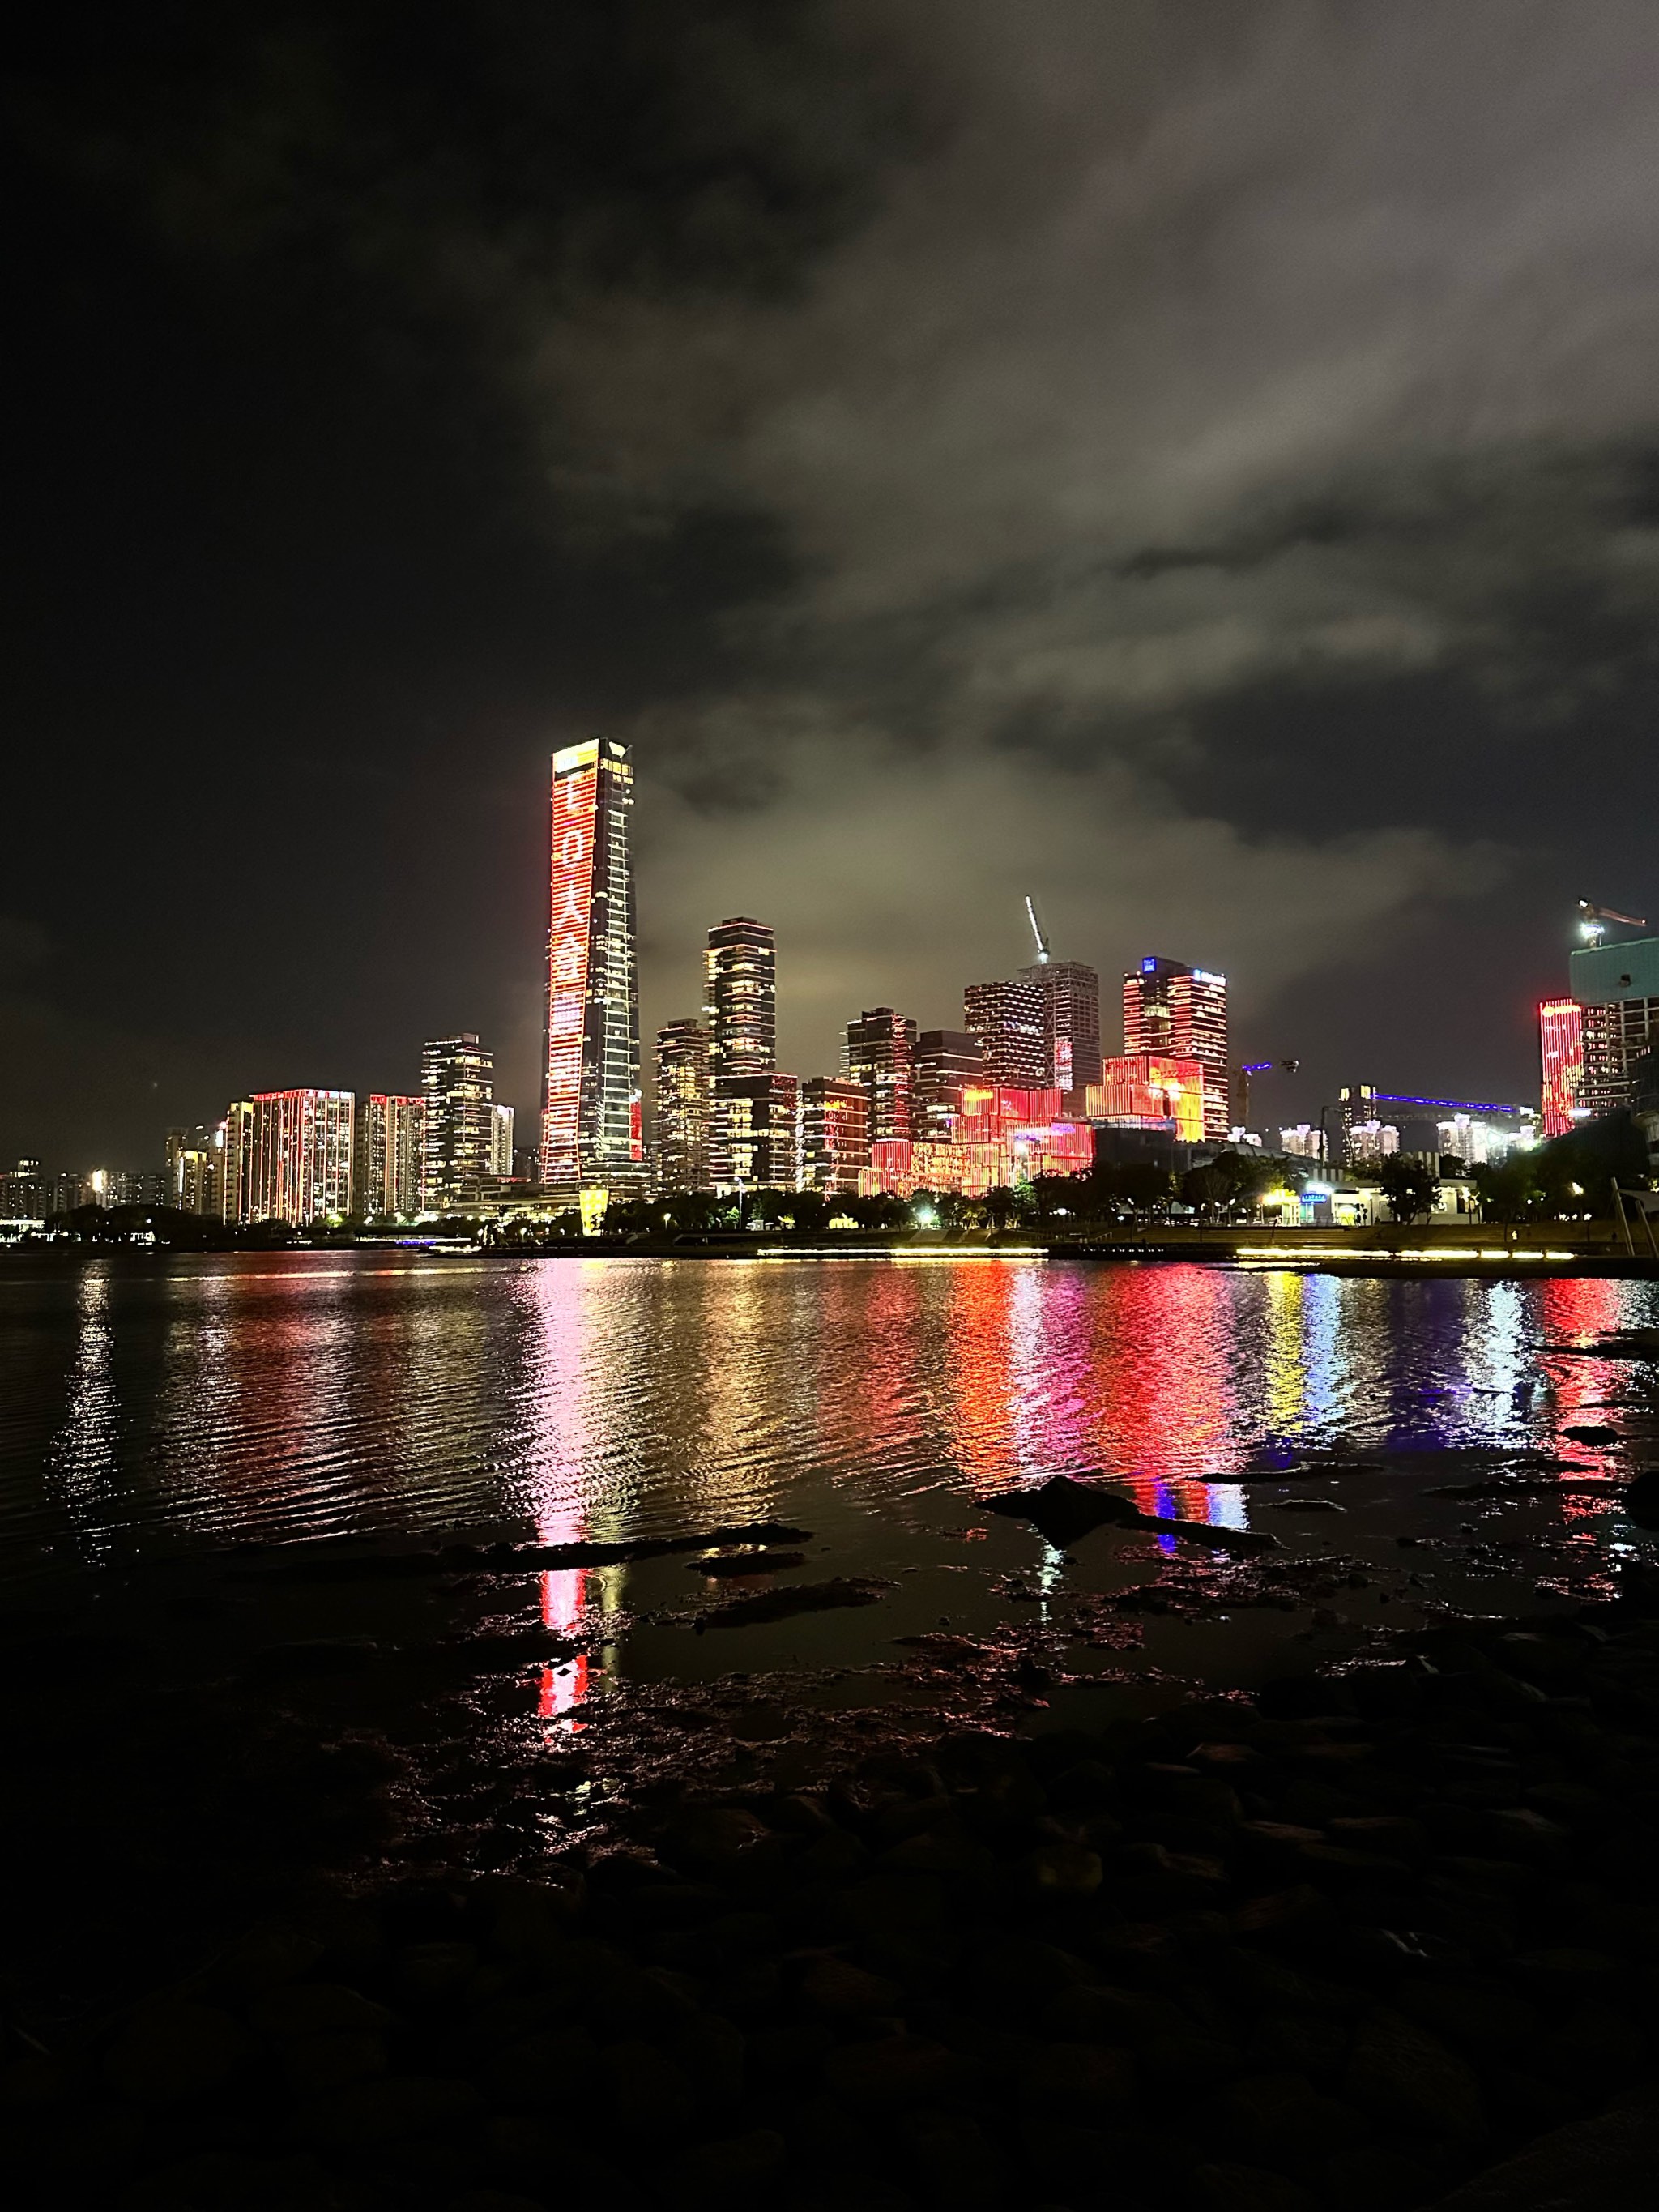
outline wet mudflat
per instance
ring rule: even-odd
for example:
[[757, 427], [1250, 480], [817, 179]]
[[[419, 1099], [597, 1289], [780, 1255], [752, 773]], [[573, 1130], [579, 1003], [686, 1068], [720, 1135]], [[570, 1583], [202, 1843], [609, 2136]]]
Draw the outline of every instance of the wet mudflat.
[[[665, 1450], [664, 1401], [696, 1381], [635, 1358], [637, 1486], [603, 1504], [617, 1445], [609, 1417], [568, 1425], [560, 1480], [586, 1479], [598, 1504], [514, 1515], [538, 1431], [501, 1348], [428, 1370], [428, 1443], [391, 1479], [374, 1352], [410, 1356], [405, 1304], [357, 1307], [355, 1336], [331, 1292], [277, 1310], [313, 1418], [289, 1433], [252, 1388], [268, 1311], [191, 1386], [246, 1419], [184, 1436], [181, 1401], [137, 1361], [153, 1279], [125, 1329], [120, 1283], [69, 1282], [59, 1421], [27, 1501], [27, 1390], [0, 1417], [18, 1543], [1, 1674], [13, 1785], [5, 1819], [10, 2158], [60, 2203], [548, 2206], [586, 2186], [613, 2200], [895, 2206], [1431, 2203], [1553, 2128], [1590, 2119], [1647, 2079], [1659, 1941], [1650, 1942], [1651, 1822], [1659, 1808], [1659, 1611], [1634, 1479], [1652, 1456], [1644, 1285], [1224, 1285], [1232, 1335], [1188, 1314], [1189, 1352], [1212, 1362], [1194, 1413], [1163, 1342], [1118, 1330], [1134, 1299], [1026, 1270], [980, 1305], [972, 1389], [937, 1365], [954, 1298], [950, 1281], [900, 1299], [921, 1348], [877, 1405], [871, 1332], [897, 1358], [884, 1282], [843, 1315], [834, 1409], [799, 1392], [830, 1326], [797, 1279], [742, 1293], [767, 1308], [732, 1355], [758, 1395]], [[590, 1396], [612, 1387], [580, 1353], [534, 1372]], [[1068, 1466], [1091, 1510], [1032, 1504], [1038, 1483]], [[1139, 1361], [1152, 1399], [1130, 1442], [1120, 1368]], [[535, 1277], [500, 1279], [497, 1327], [539, 1292]], [[1055, 1297], [1051, 1330], [1013, 1333], [1010, 1310]], [[167, 1291], [162, 1343], [197, 1359]], [[1138, 1311], [1143, 1330], [1168, 1321], [1168, 1287]]]

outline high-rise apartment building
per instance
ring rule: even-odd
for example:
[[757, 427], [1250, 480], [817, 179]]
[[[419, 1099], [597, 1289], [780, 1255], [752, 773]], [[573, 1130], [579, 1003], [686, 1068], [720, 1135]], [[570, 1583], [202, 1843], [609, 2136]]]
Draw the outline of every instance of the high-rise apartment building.
[[963, 990], [964, 1029], [978, 1041], [983, 1053], [983, 1082], [994, 1088], [1048, 1087], [1049, 1054], [1047, 1040], [1045, 1002], [1042, 989], [1024, 975], [1004, 981], [970, 985]]
[[509, 1180], [514, 1173], [515, 1110], [512, 1106], [495, 1103], [492, 1104], [490, 1171], [492, 1178]]
[[909, 1138], [915, 1133], [913, 1122], [915, 1064], [918, 1035], [915, 1021], [899, 1015], [890, 1006], [865, 1011], [846, 1028], [845, 1072], [848, 1080], [861, 1085], [867, 1096], [871, 1140]]
[[350, 1091], [305, 1088], [253, 1096], [250, 1219], [285, 1221], [299, 1226], [322, 1218], [349, 1216], [352, 1209], [354, 1097]]
[[1206, 1139], [1225, 1139], [1230, 1127], [1230, 1069], [1226, 978], [1163, 957], [1147, 956], [1123, 978], [1124, 1054], [1195, 1060], [1203, 1069], [1204, 1136]]
[[425, 1042], [421, 1054], [422, 1094], [425, 1103], [422, 1206], [438, 1208], [459, 1202], [465, 1194], [476, 1194], [482, 1182], [491, 1174], [494, 1143], [493, 1053], [483, 1046], [477, 1033], [465, 1032]]
[[916, 1040], [912, 1111], [914, 1134], [921, 1141], [947, 1141], [951, 1119], [963, 1111], [963, 1093], [969, 1086], [986, 1086], [984, 1052], [978, 1038], [966, 1031], [932, 1030], [920, 1033]]
[[714, 1103], [718, 1156], [715, 1162], [715, 1188], [729, 1192], [763, 1188], [791, 1191], [799, 1188], [800, 1132], [799, 1085], [795, 1076], [774, 1070], [764, 1073], [722, 1079], [722, 1090]]
[[660, 1192], [692, 1192], [711, 1188], [709, 1036], [706, 1029], [695, 1019], [681, 1019], [669, 1023], [658, 1031], [655, 1042], [654, 1091], [654, 1181]]
[[222, 1171], [225, 1136], [224, 1123], [167, 1129], [165, 1142], [166, 1205], [189, 1214], [222, 1218]]
[[1359, 1164], [1396, 1156], [1401, 1150], [1401, 1131], [1397, 1126], [1373, 1118], [1367, 1121], [1348, 1123], [1345, 1129], [1345, 1158], [1349, 1164]]
[[[71, 1171], [46, 1171], [38, 1159], [21, 1158], [15, 1169], [0, 1175], [0, 1219], [43, 1221], [75, 1211], [82, 1205], [100, 1202], [94, 1176]], [[164, 1197], [156, 1202], [172, 1204], [172, 1199]]]
[[1401, 1133], [1397, 1120], [1390, 1121], [1383, 1112], [1376, 1086], [1366, 1083], [1340, 1085], [1338, 1094], [1340, 1130], [1340, 1158], [1352, 1164], [1395, 1155], [1401, 1148]]
[[552, 762], [550, 871], [550, 893], [541, 1169], [542, 1182], [567, 1195], [585, 1188], [632, 1192], [643, 1185], [644, 1173], [635, 915], [630, 837], [634, 774], [627, 745], [596, 738], [555, 753]]
[[221, 1177], [221, 1218], [231, 1226], [244, 1225], [252, 1220], [255, 1109], [252, 1100], [234, 1100], [229, 1105], [223, 1126], [225, 1133]]
[[1048, 959], [1021, 970], [1020, 978], [1036, 987], [1041, 1005], [1046, 1070], [1042, 1083], [1066, 1091], [1100, 1083], [1102, 1065], [1099, 978], [1097, 971], [1084, 963]]
[[1562, 1134], [1576, 1125], [1582, 1103], [1585, 1070], [1584, 1009], [1573, 997], [1545, 1000], [1538, 1007], [1540, 1067], [1541, 1134], [1547, 1139]]
[[1631, 1072], [1636, 1061], [1659, 1042], [1659, 937], [1600, 944], [1574, 951], [1569, 962], [1571, 997], [1583, 1009], [1583, 1068], [1579, 1103], [1589, 1116], [1598, 1116], [1630, 1107], [1632, 1094]]
[[17, 1160], [14, 1167], [0, 1173], [0, 1219], [9, 1221], [36, 1221], [46, 1218], [46, 1209], [43, 1202], [45, 1177], [40, 1160], [26, 1156]]
[[727, 1133], [748, 1124], [749, 1110], [733, 1085], [770, 1074], [776, 1067], [776, 959], [775, 934], [770, 927], [750, 917], [732, 917], [709, 930], [705, 957], [704, 1018], [708, 1026], [711, 1105], [709, 1141], [711, 1181], [717, 1190], [750, 1182]]
[[801, 1188], [829, 1194], [857, 1194], [860, 1173], [869, 1167], [871, 1158], [869, 1097], [863, 1082], [819, 1077], [808, 1079], [801, 1090]]
[[363, 1219], [412, 1215], [421, 1210], [425, 1178], [426, 1096], [370, 1093], [356, 1114], [353, 1196], [355, 1211]]

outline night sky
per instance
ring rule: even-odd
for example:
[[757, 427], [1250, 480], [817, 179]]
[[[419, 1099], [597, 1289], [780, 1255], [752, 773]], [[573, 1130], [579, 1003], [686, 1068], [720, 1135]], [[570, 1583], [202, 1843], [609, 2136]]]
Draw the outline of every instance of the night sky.
[[847, 1017], [879, 1001], [954, 1026], [963, 985], [1029, 959], [1020, 897], [1037, 894], [1058, 952], [1100, 967], [1112, 1047], [1117, 974], [1146, 951], [1229, 971], [1242, 1056], [1301, 1055], [1304, 1076], [1258, 1094], [1259, 1120], [1303, 1119], [1346, 1079], [1480, 1097], [1535, 1095], [1532, 1002], [1562, 986], [1577, 896], [1659, 915], [1654, 819], [1659, 585], [1659, 52], [1650, 0], [895, 0], [337, 5], [46, 9], [8, 58], [4, 253], [9, 301], [3, 866], [0, 866], [0, 1157], [154, 1166], [164, 1127], [277, 1084], [411, 1088], [422, 1036], [478, 1029], [529, 1139], [537, 1101], [547, 754], [596, 729], [635, 743], [644, 1030], [696, 1008], [702, 931], [744, 911], [778, 927], [783, 1066], [830, 1072]]

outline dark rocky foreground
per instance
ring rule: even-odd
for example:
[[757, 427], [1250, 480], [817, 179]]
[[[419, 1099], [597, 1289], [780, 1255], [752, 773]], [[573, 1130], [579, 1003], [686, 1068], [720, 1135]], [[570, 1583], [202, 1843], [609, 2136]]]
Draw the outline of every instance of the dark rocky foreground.
[[[176, 1985], [46, 2038], [15, 2034], [6, 2053], [3, 2178], [15, 2203], [175, 2212], [522, 2212], [587, 2197], [606, 2205], [1024, 2209], [1388, 2212], [1448, 2201], [1459, 2212], [1644, 2203], [1659, 2144], [1654, 2042], [1659, 2029], [1659, 1581], [1632, 1568], [1617, 1600], [1537, 1622], [1462, 1624], [1401, 1636], [1387, 1660], [1089, 1734], [955, 1733], [911, 1755], [883, 1754], [814, 1790], [656, 1788], [601, 1854], [572, 1855], [547, 1875], [399, 1876], [258, 1926]], [[139, 1917], [156, 1885], [113, 1839], [106, 1856]]]

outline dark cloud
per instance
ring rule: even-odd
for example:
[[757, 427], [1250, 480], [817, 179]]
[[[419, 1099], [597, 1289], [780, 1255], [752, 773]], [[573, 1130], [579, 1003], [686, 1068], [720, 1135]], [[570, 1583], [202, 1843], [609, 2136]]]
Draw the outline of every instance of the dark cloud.
[[[785, 1050], [803, 1069], [830, 1065], [846, 1012], [885, 998], [946, 1021], [963, 980], [1021, 958], [1018, 896], [1040, 891], [1060, 942], [1107, 969], [1154, 948], [1229, 969], [1249, 1039], [1302, 1051], [1310, 1090], [1350, 1075], [1496, 1094], [1531, 1082], [1528, 1000], [1559, 982], [1565, 901], [1650, 897], [1657, 411], [1649, 17], [1638, 5], [1170, 0], [538, 6], [287, 10], [260, 21], [191, 6], [24, 57], [14, 104], [32, 220], [19, 246], [39, 343], [40, 442], [18, 523], [34, 633], [15, 659], [33, 818], [78, 821], [91, 890], [26, 883], [54, 940], [53, 1005], [112, 969], [130, 1030], [229, 1085], [272, 1075], [404, 1080], [420, 1031], [470, 1018], [501, 1037], [510, 1091], [533, 1102], [540, 781], [548, 744], [599, 722], [640, 743], [647, 1018], [691, 1005], [700, 932], [723, 912], [765, 911], [784, 932]], [[285, 910], [227, 927], [254, 863]]]

